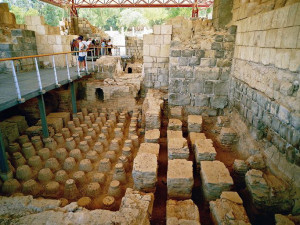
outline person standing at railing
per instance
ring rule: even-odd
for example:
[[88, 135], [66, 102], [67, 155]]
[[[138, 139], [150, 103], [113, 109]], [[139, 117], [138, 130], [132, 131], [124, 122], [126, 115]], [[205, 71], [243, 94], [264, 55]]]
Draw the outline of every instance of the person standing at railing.
[[108, 46], [108, 55], [112, 55], [112, 48], [113, 46], [110, 38], [108, 41], [107, 48]]
[[102, 56], [105, 55], [105, 50], [106, 44], [105, 39], [103, 39], [101, 45], [101, 54]]
[[79, 47], [79, 52], [80, 50], [78, 58], [79, 63], [79, 67], [81, 71], [85, 71], [86, 65], [85, 59], [86, 55], [86, 51], [88, 47], [87, 46], [83, 41], [83, 37], [81, 36], [78, 37]]

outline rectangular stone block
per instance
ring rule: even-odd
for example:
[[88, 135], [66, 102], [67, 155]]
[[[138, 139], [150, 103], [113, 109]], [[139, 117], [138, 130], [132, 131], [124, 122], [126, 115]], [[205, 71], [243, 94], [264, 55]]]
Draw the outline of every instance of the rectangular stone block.
[[159, 129], [154, 129], [152, 130], [147, 130], [145, 133], [145, 142], [148, 143], [159, 143], [160, 136], [160, 132]]
[[159, 148], [160, 148], [159, 144], [155, 143], [142, 143], [139, 148], [138, 153], [139, 154], [144, 153], [148, 153], [155, 154], [158, 159], [159, 153]]
[[144, 35], [143, 36], [143, 44], [146, 45], [150, 45], [155, 44], [154, 41], [154, 35], [152, 34], [146, 34]]
[[160, 57], [168, 57], [170, 52], [170, 45], [162, 45], [160, 49]]
[[168, 159], [188, 159], [189, 157], [189, 150], [187, 142], [188, 141], [184, 138], [168, 138]]
[[152, 45], [150, 48], [150, 56], [156, 57], [160, 57], [161, 55], [161, 49], [159, 45]]
[[161, 34], [167, 35], [171, 35], [172, 33], [172, 25], [161, 25]]
[[170, 115], [172, 118], [176, 118], [182, 120], [183, 116], [183, 110], [181, 106], [176, 106], [178, 107], [170, 107]]
[[169, 119], [168, 128], [168, 130], [174, 130], [181, 131], [182, 129], [182, 122], [178, 119]]
[[161, 25], [154, 25], [153, 28], [153, 32], [155, 35], [159, 34], [157, 35], [161, 34]]
[[166, 217], [167, 221], [167, 225], [180, 225], [178, 224], [200, 225], [200, 218], [198, 208], [194, 203], [192, 200], [177, 201], [175, 200], [168, 200], [167, 202]]
[[183, 136], [182, 131], [179, 131], [167, 130], [167, 137], [168, 141], [173, 138], [183, 138]]
[[219, 161], [201, 161], [200, 164], [201, 168], [200, 172], [203, 188], [204, 195], [207, 201], [208, 200], [214, 200], [220, 197], [221, 193], [224, 191], [228, 191], [232, 188], [233, 184], [233, 180], [230, 175], [229, 171], [223, 163]]
[[210, 139], [205, 139], [201, 140], [201, 139], [195, 141], [195, 157], [197, 164], [197, 166], [200, 166], [200, 162], [203, 161], [211, 161], [215, 160], [217, 154], [215, 149], [213, 146], [212, 140]]
[[200, 133], [202, 130], [202, 116], [198, 115], [189, 115], [188, 118], [188, 131], [191, 132], [196, 132]]
[[171, 35], [163, 35], [163, 44], [169, 44], [167, 45], [171, 44]]
[[135, 188], [138, 190], [146, 192], [155, 192], [155, 187], [157, 180], [157, 171], [158, 169], [157, 158], [155, 154], [147, 153], [139, 153], [135, 158], [133, 164], [132, 176], [133, 178]]
[[172, 160], [168, 160], [168, 164], [167, 181], [168, 195], [171, 199], [173, 197], [184, 198], [190, 198], [192, 193], [192, 188], [194, 183], [193, 176], [193, 169], [192, 162], [184, 159], [176, 159]]
[[192, 147], [194, 150], [194, 146], [197, 140], [205, 140], [206, 138], [205, 134], [203, 133], [193, 132], [189, 132], [188, 136], [189, 135], [190, 142], [191, 141]]

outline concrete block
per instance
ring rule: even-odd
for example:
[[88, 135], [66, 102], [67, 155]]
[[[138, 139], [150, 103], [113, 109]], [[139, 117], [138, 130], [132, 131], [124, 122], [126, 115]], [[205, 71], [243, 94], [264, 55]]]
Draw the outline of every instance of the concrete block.
[[176, 159], [172, 160], [168, 160], [168, 164], [167, 181], [168, 195], [171, 199], [173, 197], [186, 198], [190, 198], [192, 193], [192, 188], [194, 183], [193, 176], [193, 171], [192, 162], [184, 159]]

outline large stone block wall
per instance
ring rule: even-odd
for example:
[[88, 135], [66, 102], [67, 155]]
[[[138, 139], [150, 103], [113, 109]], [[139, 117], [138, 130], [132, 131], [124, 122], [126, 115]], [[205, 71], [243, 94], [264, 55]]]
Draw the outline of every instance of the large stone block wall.
[[218, 115], [228, 104], [229, 77], [235, 38], [235, 30], [232, 26], [228, 31], [224, 30], [215, 31], [207, 21], [198, 20], [192, 22], [191, 28], [197, 31], [187, 41], [182, 42], [183, 36], [174, 32], [170, 53], [169, 94], [169, 104], [173, 106], [184, 106], [187, 112], [195, 114], [207, 113], [209, 115]]
[[126, 54], [133, 57], [134, 60], [142, 60], [143, 58], [143, 39], [136, 37], [132, 37], [126, 36], [125, 39]]
[[[28, 29], [35, 31], [36, 36], [37, 52], [39, 54], [49, 54], [63, 52], [67, 52], [71, 51], [71, 40], [78, 37], [74, 35], [60, 35], [59, 27], [53, 27], [45, 24], [44, 17], [40, 16], [25, 16], [25, 22]], [[66, 67], [66, 62], [65, 55], [55, 55], [55, 65], [58, 67]], [[45, 66], [52, 66], [52, 56], [47, 56], [39, 58], [40, 62]], [[75, 59], [69, 55], [68, 60], [69, 65], [76, 65]]]
[[232, 14], [233, 0], [214, 0], [213, 15], [213, 21], [214, 27], [219, 28], [224, 28], [227, 24], [231, 22], [232, 18]]
[[144, 80], [144, 84], [146, 88], [153, 88], [160, 89], [168, 87], [169, 71], [169, 55], [171, 39], [172, 31], [172, 26], [168, 25], [154, 25], [153, 30], [154, 30], [153, 34], [144, 35], [143, 40], [143, 52], [144, 72], [145, 76]]
[[237, 26], [237, 33], [233, 64], [231, 73], [230, 100], [232, 104], [239, 112], [255, 138], [259, 139], [266, 138], [268, 143], [274, 145], [273, 154], [266, 154], [266, 160], [275, 174], [281, 173], [292, 179], [291, 174], [296, 172], [295, 165], [298, 169], [300, 165], [300, 93], [299, 89], [300, 76], [300, 4], [296, 3], [271, 11], [246, 18], [236, 22]]

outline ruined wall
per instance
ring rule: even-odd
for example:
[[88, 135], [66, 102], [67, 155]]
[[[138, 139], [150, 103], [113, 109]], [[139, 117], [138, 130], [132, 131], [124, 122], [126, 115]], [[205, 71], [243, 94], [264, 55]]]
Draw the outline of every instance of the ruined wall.
[[193, 114], [200, 114], [205, 113], [209, 115], [219, 115], [228, 104], [229, 75], [233, 52], [235, 37], [235, 27], [232, 27], [228, 30], [222, 30], [216, 31], [212, 26], [211, 21], [199, 19], [193, 19], [189, 20], [176, 18], [169, 22], [173, 25], [173, 34], [170, 53], [169, 97], [169, 105], [184, 106], [186, 111]]
[[132, 56], [134, 60], [142, 60], [143, 58], [143, 39], [136, 37], [132, 37], [126, 36], [125, 39], [126, 55]]
[[[271, 155], [266, 152], [266, 161], [275, 174], [282, 173], [292, 179], [292, 174], [296, 172], [295, 165], [299, 170], [300, 162], [300, 154], [299, 149], [300, 145], [300, 94], [299, 89], [300, 75], [300, 3], [290, 5], [271, 11], [266, 8], [271, 2], [268, 1], [263, 3], [265, 7], [255, 7], [251, 10], [247, 7], [248, 13], [241, 15], [235, 15], [238, 11], [234, 11], [234, 18], [241, 18], [237, 23], [237, 33], [233, 64], [231, 74], [230, 100], [232, 104], [238, 111], [249, 127], [254, 137], [258, 139], [266, 138], [268, 142], [276, 146], [275, 150]], [[270, 11], [248, 17], [248, 15], [256, 14], [255, 9]], [[259, 5], [254, 1], [252, 5]], [[271, 4], [276, 7], [277, 2]]]
[[[39, 54], [49, 54], [63, 52], [68, 52], [72, 50], [70, 44], [73, 38], [75, 38], [78, 36], [66, 35], [60, 35], [59, 27], [55, 27], [45, 24], [44, 17], [40, 16], [25, 16], [25, 22], [28, 29], [35, 31], [36, 36], [37, 52]], [[65, 55], [55, 55], [55, 62], [56, 66], [60, 67], [64, 67], [66, 64], [65, 59]], [[52, 56], [47, 56], [39, 58], [40, 62], [45, 66], [52, 66]], [[75, 65], [75, 59], [69, 56], [68, 59], [69, 65]]]
[[153, 30], [153, 34], [144, 35], [143, 40], [143, 51], [144, 73], [145, 77], [144, 82], [145, 87], [150, 88], [162, 89], [168, 87], [169, 71], [169, 54], [171, 39], [172, 30], [172, 26], [168, 25], [154, 25]]
[[[16, 22], [15, 15], [9, 12], [8, 3], [0, 3], [0, 58], [4, 58], [17, 57], [37, 54], [37, 49], [36, 42], [35, 33], [29, 30], [16, 29], [20, 26]], [[22, 71], [26, 71], [34, 69], [34, 63], [33, 59], [23, 59], [14, 62], [15, 66], [17, 72]], [[0, 72], [3, 72], [11, 67], [11, 61], [0, 62]]]
[[213, 23], [214, 27], [219, 28], [224, 28], [227, 24], [231, 22], [232, 18], [232, 14], [233, 0], [214, 0], [213, 7]]

